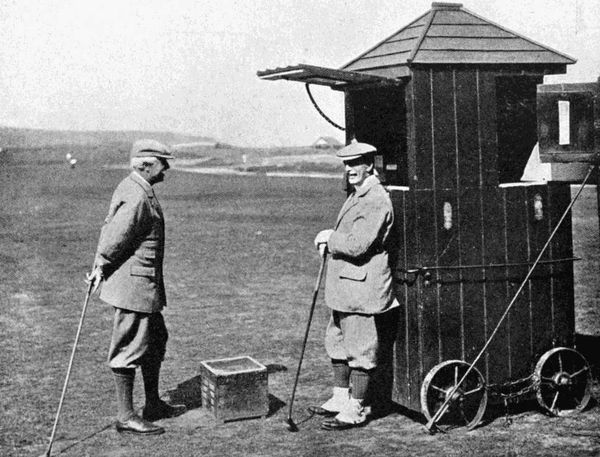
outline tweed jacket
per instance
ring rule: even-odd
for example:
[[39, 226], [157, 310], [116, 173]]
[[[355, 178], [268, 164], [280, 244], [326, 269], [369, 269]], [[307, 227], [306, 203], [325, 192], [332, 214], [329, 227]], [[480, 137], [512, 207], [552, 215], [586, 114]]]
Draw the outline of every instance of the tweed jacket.
[[145, 313], [159, 312], [166, 304], [166, 298], [163, 277], [164, 237], [164, 217], [159, 203], [150, 184], [133, 171], [117, 187], [113, 194], [106, 220], [101, 232], [95, 259], [95, 264], [101, 268], [105, 279], [100, 294], [102, 300], [115, 307]]
[[386, 311], [397, 304], [393, 295], [392, 276], [386, 244], [389, 238], [393, 222], [393, 209], [389, 195], [376, 176], [368, 176], [359, 188], [350, 195], [344, 204], [338, 216], [334, 231], [328, 241], [328, 249], [331, 254], [328, 264], [325, 286], [325, 301], [327, 306], [334, 310], [351, 313], [376, 314]]

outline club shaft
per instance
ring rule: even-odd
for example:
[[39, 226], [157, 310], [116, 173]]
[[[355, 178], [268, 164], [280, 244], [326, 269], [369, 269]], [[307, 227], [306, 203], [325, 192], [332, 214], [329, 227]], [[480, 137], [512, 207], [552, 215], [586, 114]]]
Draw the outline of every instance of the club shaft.
[[54, 423], [46, 453], [46, 457], [50, 457], [53, 443], [55, 436], [61, 411], [65, 397], [76, 351], [81, 332], [83, 325], [84, 319], [92, 289], [94, 283], [90, 282], [86, 294], [79, 322], [77, 331], [70, 358], [60, 399], [55, 418]]
[[327, 253], [324, 253], [313, 293], [308, 319], [301, 350], [300, 358], [298, 364], [294, 382], [290, 402], [288, 416], [288, 422], [292, 421], [292, 412], [295, 395], [303, 360], [308, 337], [313, 316], [317, 298], [325, 267], [327, 255]]

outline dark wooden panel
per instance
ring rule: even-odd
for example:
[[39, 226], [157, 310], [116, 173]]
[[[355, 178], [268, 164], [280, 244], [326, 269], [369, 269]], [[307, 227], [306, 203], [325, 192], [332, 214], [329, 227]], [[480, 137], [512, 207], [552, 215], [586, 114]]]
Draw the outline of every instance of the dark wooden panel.
[[[422, 366], [421, 321], [421, 304], [419, 298], [419, 283], [416, 282], [407, 288], [407, 317], [406, 327], [408, 336], [407, 340], [409, 345], [408, 348], [408, 393], [406, 405], [419, 411], [420, 391], [421, 384], [424, 376]], [[412, 192], [407, 196], [406, 203], [406, 251], [407, 265], [413, 267], [419, 264], [419, 244], [418, 235], [420, 232], [417, 204], [417, 197], [416, 193]]]
[[415, 177], [417, 176], [416, 147], [416, 126], [415, 113], [413, 109], [414, 93], [414, 81], [411, 79], [406, 87], [405, 94], [406, 120], [406, 137], [407, 159], [407, 181], [409, 186], [416, 186], [417, 184]]
[[[558, 263], [552, 267], [553, 276], [552, 285], [553, 329], [553, 338], [555, 346], [572, 346], [574, 342], [574, 310], [573, 269], [571, 263]], [[548, 187], [550, 212], [550, 224], [553, 230], [556, 226], [560, 218], [570, 202], [570, 188], [569, 184], [549, 183]], [[552, 257], [556, 259], [572, 257], [573, 252], [572, 243], [572, 228], [571, 215], [568, 214], [552, 242]]]
[[434, 186], [439, 189], [442, 188], [456, 188], [457, 168], [456, 134], [455, 127], [454, 94], [453, 72], [443, 71], [431, 71], [433, 94], [433, 124], [434, 176]]
[[[465, 361], [472, 362], [483, 347], [486, 341], [485, 324], [484, 272], [482, 268], [469, 268], [462, 271], [463, 296], [463, 314], [465, 333]], [[483, 240], [482, 207], [480, 199], [482, 196], [481, 189], [462, 188], [460, 195], [460, 212], [459, 216], [461, 261], [462, 265], [483, 265], [485, 261], [483, 254]], [[481, 372], [485, 374], [485, 358], [476, 365]]]
[[413, 83], [413, 98], [409, 106], [412, 110], [414, 114], [414, 119], [415, 137], [414, 135], [416, 171], [417, 181], [410, 184], [415, 186], [415, 190], [419, 189], [431, 189], [433, 186], [433, 163], [432, 148], [431, 103], [430, 76], [429, 71], [418, 70], [414, 72]]
[[[419, 292], [420, 320], [420, 332], [421, 362], [424, 375], [440, 361], [440, 307], [437, 283], [433, 282], [427, 287], [421, 277], [417, 283]], [[436, 217], [434, 195], [434, 191], [417, 191], [418, 239], [419, 266], [437, 266], [437, 248], [438, 244], [436, 227], [439, 222]], [[440, 278], [436, 273], [432, 272], [434, 281]]]
[[[532, 361], [537, 361], [546, 351], [552, 347], [552, 321], [551, 264], [539, 264], [534, 271], [530, 283], [531, 316], [532, 328]], [[529, 253], [529, 261], [534, 262], [550, 236], [548, 196], [547, 186], [527, 187], [528, 213]], [[550, 259], [551, 251], [547, 249], [541, 260], [546, 261]]]
[[404, 404], [409, 395], [409, 354], [412, 349], [409, 340], [410, 334], [408, 329], [409, 293], [408, 285], [404, 281], [405, 275], [402, 271], [409, 268], [407, 254], [407, 229], [406, 198], [407, 192], [391, 191], [390, 195], [394, 209], [394, 229], [393, 233], [395, 252], [393, 252], [394, 267], [394, 288], [396, 292], [396, 297], [400, 304], [400, 309], [398, 321], [398, 329], [395, 346], [394, 375], [394, 382], [393, 399]]
[[480, 154], [478, 134], [477, 87], [477, 75], [475, 70], [465, 70], [463, 71], [456, 71], [455, 81], [456, 91], [456, 101], [458, 152], [458, 168], [459, 182], [461, 189], [468, 186], [480, 186], [482, 179], [481, 174], [482, 166]]
[[[463, 293], [461, 279], [461, 272], [457, 269], [441, 269], [438, 273], [439, 282], [440, 320], [441, 361], [455, 359], [463, 360], [464, 356], [464, 334], [462, 300]], [[437, 255], [437, 265], [455, 267], [460, 265], [458, 213], [458, 207], [455, 190], [445, 191], [439, 190], [437, 194]]]
[[[531, 317], [529, 289], [527, 283], [515, 300], [507, 318], [510, 355], [510, 367], [508, 375], [509, 379], [516, 379], [528, 376], [530, 368], [529, 363], [532, 351], [531, 344]], [[504, 188], [506, 203], [506, 223], [507, 231], [506, 258], [508, 263], [520, 263], [524, 264], [528, 263], [527, 202], [526, 187], [518, 186]], [[512, 300], [530, 269], [526, 264], [522, 266], [511, 266], [506, 269], [508, 279], [506, 301], [507, 306]]]
[[[484, 216], [484, 253], [486, 265], [505, 263], [505, 242], [506, 238], [504, 220], [504, 201], [502, 189], [495, 187], [485, 188], [483, 212]], [[486, 304], [486, 335], [491, 335], [506, 307], [506, 273], [504, 268], [486, 268], [485, 296]], [[486, 358], [487, 364], [487, 378], [489, 382], [495, 383], [504, 381], [508, 377], [509, 367], [509, 357], [508, 326], [504, 321], [488, 347]]]
[[485, 186], [496, 186], [498, 183], [498, 176], [497, 161], [498, 149], [496, 133], [497, 129], [496, 124], [496, 93], [495, 88], [494, 73], [477, 71], [478, 75], [478, 97], [479, 137], [481, 146], [481, 150], [483, 174], [483, 181]]

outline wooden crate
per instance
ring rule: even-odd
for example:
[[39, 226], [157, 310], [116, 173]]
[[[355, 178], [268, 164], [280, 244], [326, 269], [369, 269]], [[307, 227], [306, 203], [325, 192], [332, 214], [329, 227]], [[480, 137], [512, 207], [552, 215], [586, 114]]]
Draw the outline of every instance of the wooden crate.
[[224, 422], [226, 421], [266, 416], [268, 412], [268, 377], [266, 367], [249, 356], [202, 361], [200, 367], [202, 380], [201, 387], [202, 402], [203, 406], [212, 411], [216, 419]]

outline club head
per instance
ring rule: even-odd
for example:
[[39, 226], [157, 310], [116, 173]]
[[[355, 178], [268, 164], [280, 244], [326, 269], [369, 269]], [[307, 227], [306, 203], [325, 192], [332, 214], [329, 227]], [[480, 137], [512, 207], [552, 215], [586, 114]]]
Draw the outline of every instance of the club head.
[[288, 431], [293, 432], [298, 432], [298, 430], [299, 430], [297, 426], [291, 418], [289, 418], [285, 421]]

